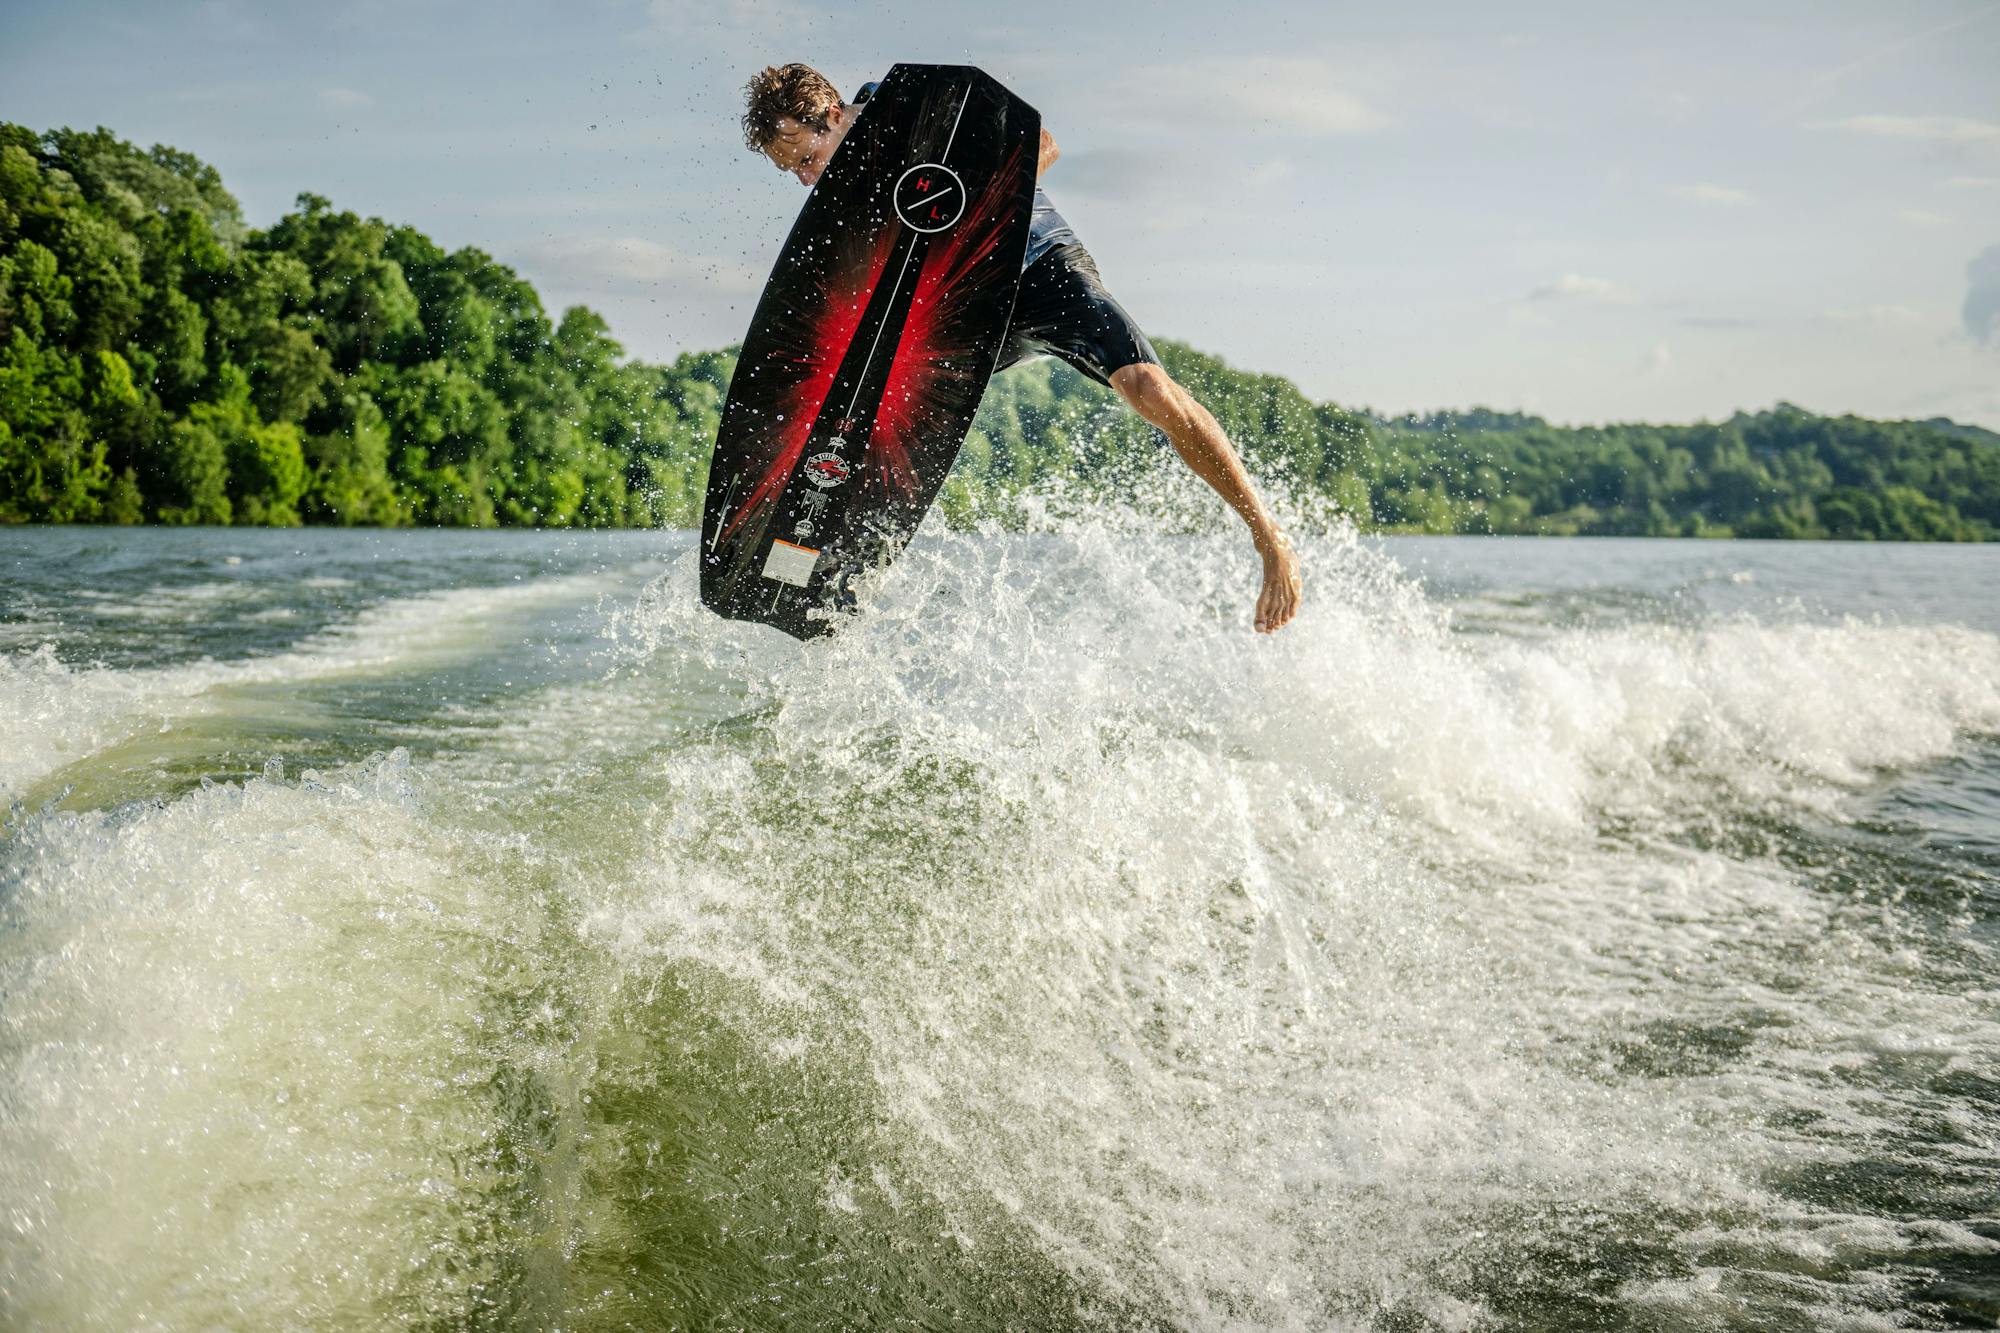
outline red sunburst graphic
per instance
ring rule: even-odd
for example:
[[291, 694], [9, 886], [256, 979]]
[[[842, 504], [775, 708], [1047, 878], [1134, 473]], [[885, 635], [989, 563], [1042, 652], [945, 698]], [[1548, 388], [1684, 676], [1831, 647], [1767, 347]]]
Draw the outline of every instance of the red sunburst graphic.
[[972, 382], [986, 364], [975, 341], [964, 335], [967, 322], [958, 318], [960, 307], [984, 284], [967, 281], [980, 263], [1006, 262], [995, 254], [1013, 216], [1007, 205], [1023, 156], [1019, 147], [991, 177], [961, 225], [933, 241], [925, 257], [886, 382], [871, 441], [870, 456], [876, 477], [894, 492], [911, 497], [918, 483], [910, 464], [910, 447], [932, 430], [955, 428], [951, 410], [940, 401], [976, 396], [984, 386]]
[[845, 264], [836, 261], [818, 283], [819, 295], [816, 311], [795, 316], [808, 330], [801, 342], [811, 350], [774, 368], [798, 377], [782, 396], [782, 421], [772, 422], [767, 464], [758, 482], [721, 533], [724, 541], [781, 494], [797, 463], [888, 260], [895, 237], [894, 228], [884, 227], [873, 244]]

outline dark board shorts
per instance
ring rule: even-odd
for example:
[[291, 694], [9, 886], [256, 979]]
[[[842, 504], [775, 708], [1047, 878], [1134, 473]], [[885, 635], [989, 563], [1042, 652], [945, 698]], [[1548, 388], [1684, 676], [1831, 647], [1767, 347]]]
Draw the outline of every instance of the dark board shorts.
[[1160, 364], [1160, 359], [1131, 316], [1105, 288], [1091, 255], [1081, 244], [1071, 243], [1054, 246], [1023, 273], [1006, 338], [995, 373], [1037, 355], [1052, 355], [1108, 387], [1112, 373], [1130, 364]]

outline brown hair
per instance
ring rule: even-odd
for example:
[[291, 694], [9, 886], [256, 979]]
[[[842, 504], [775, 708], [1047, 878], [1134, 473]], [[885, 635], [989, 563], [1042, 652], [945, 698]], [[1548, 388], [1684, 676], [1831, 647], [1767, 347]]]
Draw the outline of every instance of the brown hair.
[[826, 128], [828, 111], [843, 103], [839, 93], [825, 77], [809, 65], [794, 63], [779, 67], [767, 67], [745, 84], [747, 104], [741, 123], [747, 147], [761, 153], [778, 133], [778, 121], [782, 116], [819, 129]]

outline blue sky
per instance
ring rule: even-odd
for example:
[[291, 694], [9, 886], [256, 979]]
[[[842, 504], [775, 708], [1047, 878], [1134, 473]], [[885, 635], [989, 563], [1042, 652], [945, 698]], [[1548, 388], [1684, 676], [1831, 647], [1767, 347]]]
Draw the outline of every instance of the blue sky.
[[740, 145], [738, 88], [762, 64], [803, 58], [849, 87], [903, 59], [979, 63], [1040, 109], [1065, 152], [1044, 183], [1098, 258], [1108, 283], [1149, 330], [1296, 380], [1313, 396], [1390, 411], [1484, 404], [1570, 421], [1712, 419], [1786, 399], [1820, 411], [1959, 418], [2000, 429], [2000, 0], [1907, 0], [1903, 3], [1125, 4], [813, 4], [618, 0], [560, 6], [415, 0], [286, 4], [0, 0], [0, 117], [37, 127], [105, 125], [132, 141], [173, 143], [217, 165], [254, 225], [269, 224], [301, 190], [489, 252], [533, 281], [553, 308], [581, 301], [603, 312], [631, 353], [656, 358], [736, 340], [804, 192]]

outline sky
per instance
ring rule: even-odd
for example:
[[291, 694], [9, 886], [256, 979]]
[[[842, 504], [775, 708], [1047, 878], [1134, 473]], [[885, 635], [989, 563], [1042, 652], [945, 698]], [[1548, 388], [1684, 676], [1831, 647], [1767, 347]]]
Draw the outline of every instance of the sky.
[[1097, 259], [1109, 287], [1152, 335], [1183, 340], [1245, 369], [1286, 374], [1313, 398], [1390, 413], [1482, 405], [1570, 422], [1715, 420], [1785, 400], [1819, 412], [1962, 420], [2000, 430], [2000, 0], [1485, 3], [922, 3], [814, 5], [783, 0], [577, 0], [549, 3], [0, 0], [0, 118], [37, 128], [105, 126], [137, 144], [170, 143], [216, 165], [253, 225], [269, 225], [303, 192], [490, 254], [534, 283], [553, 312], [580, 302], [602, 312], [629, 353], [652, 361], [737, 341], [805, 191], [741, 144], [741, 85], [763, 64], [806, 60], [848, 90], [901, 60], [978, 64], [1039, 109], [1063, 152], [1043, 183]]

